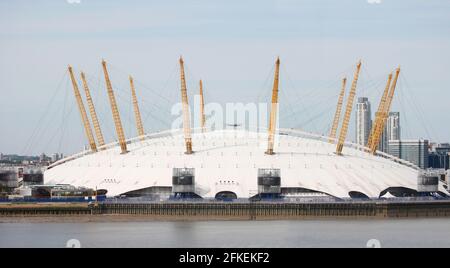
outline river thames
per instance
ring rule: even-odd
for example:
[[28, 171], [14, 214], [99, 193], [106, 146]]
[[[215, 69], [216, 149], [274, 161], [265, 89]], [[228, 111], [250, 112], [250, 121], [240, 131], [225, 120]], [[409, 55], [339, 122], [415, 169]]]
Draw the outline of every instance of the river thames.
[[0, 223], [0, 247], [66, 247], [68, 241], [77, 241], [77, 246], [86, 247], [216, 247], [236, 248], [241, 247], [365, 247], [369, 246], [394, 247], [450, 247], [450, 219], [410, 219], [388, 220], [316, 220], [282, 221], [164, 221], [132, 222], [82, 222], [75, 223], [59, 222], [55, 223], [47, 222], [20, 222]]

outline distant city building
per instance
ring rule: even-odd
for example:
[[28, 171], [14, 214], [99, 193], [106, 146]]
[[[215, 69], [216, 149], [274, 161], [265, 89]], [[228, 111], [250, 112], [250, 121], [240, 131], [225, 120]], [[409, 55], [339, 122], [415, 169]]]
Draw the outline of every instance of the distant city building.
[[387, 153], [389, 152], [389, 148], [388, 148], [390, 139], [391, 140], [401, 140], [400, 114], [399, 112], [390, 112], [379, 144], [379, 150]]
[[410, 162], [414, 164], [422, 169], [427, 169], [429, 165], [428, 166], [429, 156], [429, 150], [428, 148], [429, 144], [428, 140], [390, 140], [388, 143], [389, 152], [388, 153], [392, 155], [402, 159]]
[[448, 143], [443, 143], [441, 144], [433, 144], [431, 145], [431, 149], [429, 153], [429, 166], [430, 168], [439, 169], [444, 169], [446, 170], [450, 168], [450, 144]]
[[52, 161], [52, 158], [43, 153], [39, 156], [39, 162], [43, 164], [47, 164]]
[[[17, 155], [15, 154], [7, 155], [3, 154], [2, 158], [0, 161], [0, 167], [11, 167], [30, 166], [34, 166], [38, 167], [44, 165], [44, 166], [48, 165], [51, 159], [44, 155], [38, 156]], [[60, 155], [60, 159], [61, 157], [63, 155]], [[41, 159], [42, 161], [39, 160]]]
[[51, 158], [51, 162], [55, 162], [63, 158], [63, 154], [54, 153]]
[[400, 113], [398, 112], [390, 112], [389, 115], [388, 119], [386, 123], [387, 131], [387, 139], [390, 140], [401, 140], [401, 136], [400, 119]]
[[357, 144], [365, 146], [367, 143], [369, 138], [372, 125], [371, 114], [371, 106], [369, 101], [367, 97], [363, 97], [358, 98], [356, 113], [356, 142]]

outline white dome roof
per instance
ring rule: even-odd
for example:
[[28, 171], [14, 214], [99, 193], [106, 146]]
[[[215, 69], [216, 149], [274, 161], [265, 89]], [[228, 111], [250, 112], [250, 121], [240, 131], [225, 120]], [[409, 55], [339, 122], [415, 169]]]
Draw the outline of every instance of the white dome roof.
[[120, 154], [120, 148], [117, 143], [106, 145], [104, 150], [94, 153], [84, 152], [62, 160], [49, 167], [44, 176], [46, 184], [68, 184], [108, 190], [108, 196], [115, 196], [131, 191], [156, 186], [172, 187], [172, 176], [173, 168], [195, 168], [195, 192], [202, 197], [213, 198], [218, 193], [224, 191], [234, 192], [239, 198], [248, 198], [257, 194], [257, 173], [259, 168], [270, 168], [281, 169], [281, 188], [304, 188], [336, 197], [349, 197], [350, 192], [361, 193], [369, 197], [379, 197], [381, 192], [391, 187], [401, 187], [417, 190], [417, 181], [418, 169], [412, 164], [381, 153], [375, 156], [364, 151], [353, 144], [346, 144], [342, 156], [334, 155], [336, 145], [329, 143], [326, 137], [294, 130], [280, 130], [275, 139], [275, 155], [265, 155], [268, 134], [236, 129], [192, 133], [194, 155], [186, 155], [182, 131], [169, 131], [147, 135], [145, 142], [135, 138], [128, 141], [128, 154]]

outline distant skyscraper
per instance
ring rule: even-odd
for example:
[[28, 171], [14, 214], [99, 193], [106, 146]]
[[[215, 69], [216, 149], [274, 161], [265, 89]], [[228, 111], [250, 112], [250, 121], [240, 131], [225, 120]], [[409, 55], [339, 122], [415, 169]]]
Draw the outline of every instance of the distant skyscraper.
[[399, 140], [401, 139], [400, 120], [400, 113], [398, 112], [390, 112], [389, 115], [386, 125], [387, 127], [387, 136], [388, 140]]
[[450, 167], [450, 144], [446, 143], [441, 143], [443, 144], [434, 144], [430, 147], [432, 147], [431, 152], [429, 152], [429, 166], [430, 168], [441, 169], [449, 169]]
[[357, 144], [365, 146], [367, 144], [372, 124], [371, 115], [371, 107], [370, 103], [366, 97], [362, 97], [358, 98], [356, 114], [356, 142]]
[[389, 143], [387, 143], [391, 140], [401, 140], [401, 136], [400, 117], [400, 113], [398, 112], [390, 112], [382, 135], [381, 140], [380, 138], [379, 150], [387, 153], [389, 151], [388, 147]]
[[428, 140], [391, 140], [388, 142], [389, 146], [389, 154], [410, 162], [414, 164], [422, 169], [428, 169], [429, 154], [428, 147], [429, 143]]
[[51, 158], [51, 161], [54, 162], [58, 161], [59, 159], [59, 154], [58, 153], [54, 153]]

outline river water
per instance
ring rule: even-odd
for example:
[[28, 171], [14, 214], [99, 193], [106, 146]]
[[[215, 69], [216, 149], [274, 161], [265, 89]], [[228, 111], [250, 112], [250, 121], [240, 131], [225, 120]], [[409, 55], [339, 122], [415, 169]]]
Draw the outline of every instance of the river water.
[[450, 219], [403, 219], [399, 220], [309, 220], [287, 221], [182, 221], [114, 222], [62, 223], [0, 223], [0, 247], [66, 247], [68, 240], [79, 242], [82, 247], [227, 247], [231, 248], [242, 247], [366, 247], [368, 243], [384, 247], [450, 247]]

